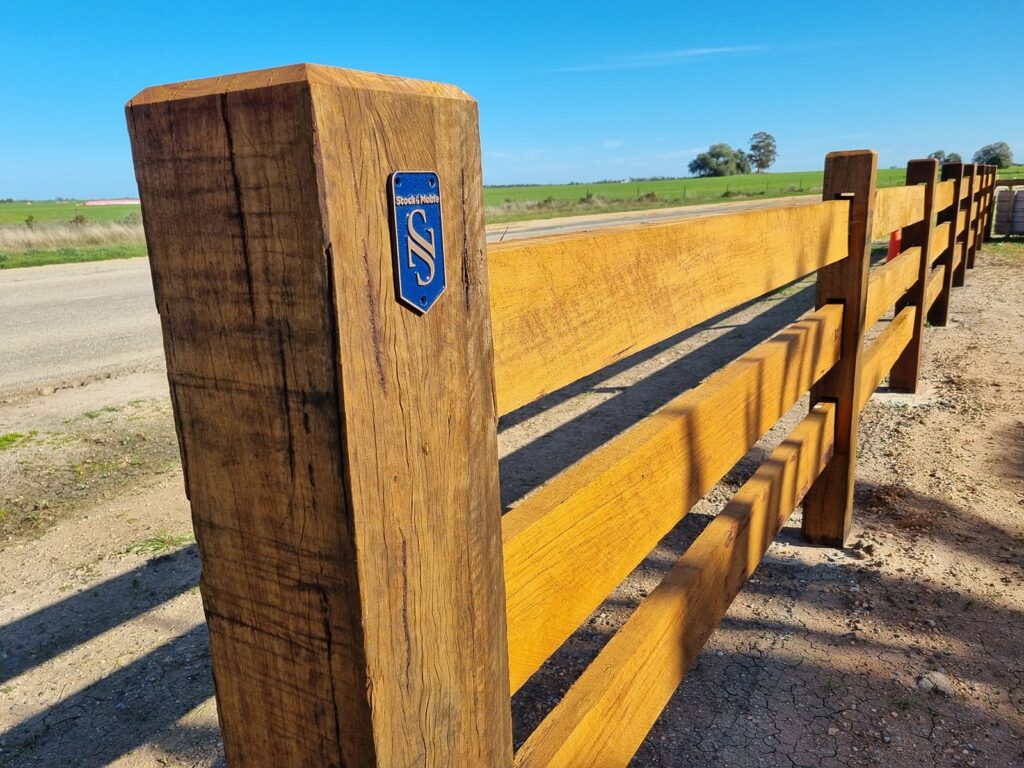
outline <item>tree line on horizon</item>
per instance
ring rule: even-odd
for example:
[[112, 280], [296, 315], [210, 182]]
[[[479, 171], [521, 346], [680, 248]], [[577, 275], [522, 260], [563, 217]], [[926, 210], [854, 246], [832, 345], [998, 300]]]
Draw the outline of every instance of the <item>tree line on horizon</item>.
[[[1007, 168], [1014, 164], [1012, 151], [1007, 142], [995, 142], [984, 146], [975, 152], [972, 158], [972, 162], [978, 164], [994, 165], [998, 168]], [[928, 155], [928, 157], [938, 160], [940, 164], [947, 163], [957, 163], [962, 162], [961, 156], [954, 152], [948, 154], [942, 150], [938, 150]]]
[[[739, 175], [764, 172], [775, 163], [778, 155], [776, 139], [770, 133], [759, 131], [751, 137], [747, 150], [735, 149], [725, 142], [711, 144], [707, 152], [699, 153], [689, 164], [688, 169], [691, 175], [697, 177], [709, 177]], [[995, 165], [998, 169], [1013, 166], [1012, 150], [1006, 142], [996, 142], [982, 147], [973, 155], [972, 163]], [[928, 157], [938, 160], [940, 164], [962, 162], [961, 156], [957, 152], [946, 153], [943, 149], [929, 153]]]
[[711, 145], [707, 152], [698, 154], [687, 166], [692, 176], [702, 177], [723, 176], [749, 174], [753, 171], [760, 173], [765, 172], [777, 160], [777, 145], [774, 136], [764, 131], [755, 133], [750, 139], [748, 149], [733, 149], [728, 143], [716, 143]]

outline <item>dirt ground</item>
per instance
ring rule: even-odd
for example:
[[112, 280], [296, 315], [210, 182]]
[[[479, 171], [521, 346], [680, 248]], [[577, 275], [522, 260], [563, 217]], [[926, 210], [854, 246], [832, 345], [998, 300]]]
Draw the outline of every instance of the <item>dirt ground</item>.
[[[853, 535], [846, 551], [804, 546], [799, 539], [799, 512], [794, 515], [701, 654], [634, 760], [635, 766], [1024, 766], [1024, 338], [1024, 245], [988, 245], [954, 299], [951, 325], [927, 330], [922, 392], [915, 396], [877, 392], [863, 414]], [[0, 404], [0, 432], [25, 436], [0, 452], [0, 575], [0, 766], [36, 766], [206, 766], [222, 764], [205, 629], [197, 587], [199, 571], [165, 398], [134, 400], [129, 388], [108, 382], [75, 392], [72, 414], [46, 399]], [[806, 281], [692, 330], [501, 420], [503, 500], [508, 506], [600, 443], [790, 321], [809, 306], [813, 294]], [[801, 402], [682, 523], [512, 700], [516, 741], [520, 744], [678, 555], [807, 408]]]

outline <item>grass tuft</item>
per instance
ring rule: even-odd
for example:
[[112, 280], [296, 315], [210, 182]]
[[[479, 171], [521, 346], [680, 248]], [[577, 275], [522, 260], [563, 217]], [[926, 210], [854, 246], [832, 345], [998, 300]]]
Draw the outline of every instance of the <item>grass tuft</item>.
[[195, 537], [188, 535], [177, 535], [166, 532], [162, 532], [134, 543], [123, 550], [120, 554], [148, 555], [161, 553], [182, 547], [193, 542]]
[[141, 223], [131, 223], [122, 221], [108, 222], [84, 222], [79, 224], [71, 223], [62, 223], [0, 227], [0, 252], [50, 251], [65, 248], [81, 248], [122, 245], [142, 245], [145, 241]]
[[95, 247], [71, 248], [60, 248], [52, 250], [33, 250], [22, 252], [0, 252], [0, 269], [9, 269], [69, 263], [74, 263], [143, 257], [148, 254], [145, 244], [137, 245], [125, 244]]
[[32, 430], [27, 433], [11, 432], [0, 435], [0, 450], [6, 450], [11, 449], [22, 443], [30, 440], [38, 435], [38, 430]]

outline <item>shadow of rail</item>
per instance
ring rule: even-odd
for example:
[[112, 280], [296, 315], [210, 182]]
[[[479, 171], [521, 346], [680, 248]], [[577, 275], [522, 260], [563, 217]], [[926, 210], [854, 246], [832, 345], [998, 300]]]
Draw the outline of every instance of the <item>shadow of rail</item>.
[[78, 768], [102, 768], [137, 747], [153, 740], [213, 694], [206, 625], [201, 624], [153, 650], [142, 657], [0, 734], [1, 762], [6, 766], [25, 765], [58, 766], [74, 765]]
[[193, 544], [175, 552], [151, 559], [131, 571], [91, 587], [0, 627], [0, 684], [148, 611], [196, 586], [199, 578], [198, 546]]
[[[722, 322], [747, 310], [763, 298], [746, 304], [624, 360], [502, 418], [499, 422], [499, 434], [507, 429], [588, 391], [615, 391], [611, 397], [573, 417], [568, 422], [538, 436], [502, 457], [499, 464], [502, 503], [505, 508], [672, 399], [698, 384], [705, 378], [798, 318], [812, 306], [814, 291], [812, 284], [784, 297], [770, 302], [766, 308], [749, 321], [721, 326]], [[721, 327], [728, 329], [660, 369], [627, 386], [613, 388], [601, 387], [600, 383], [701, 333]]]

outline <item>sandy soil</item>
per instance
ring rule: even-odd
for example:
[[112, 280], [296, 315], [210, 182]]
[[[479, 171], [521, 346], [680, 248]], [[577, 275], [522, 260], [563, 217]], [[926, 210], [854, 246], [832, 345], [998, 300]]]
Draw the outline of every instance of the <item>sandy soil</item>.
[[[710, 641], [633, 762], [638, 766], [1024, 766], [1024, 477], [1024, 247], [987, 246], [964, 288], [956, 290], [950, 327], [928, 330], [922, 394], [913, 397], [879, 392], [864, 412], [852, 546], [843, 551], [803, 546], [797, 512]], [[198, 583], [199, 566], [178, 470], [154, 462], [149, 471], [125, 475], [114, 461], [111, 484], [101, 480], [32, 525], [10, 528], [0, 547], [0, 764], [7, 766], [209, 766], [222, 762]], [[798, 285], [658, 346], [503, 420], [500, 437], [504, 502], [509, 505], [598, 444], [786, 323], [809, 306], [811, 291]], [[801, 403], [680, 525], [513, 700], [516, 740], [521, 742], [682, 550], [807, 407]], [[116, 442], [142, 422], [157, 459], [174, 450], [165, 403], [123, 401], [97, 417], [39, 424], [40, 434], [75, 432], [73, 452], [92, 439]], [[49, 442], [17, 445], [0, 455], [3, 484], [32, 481], [36, 492], [49, 493], [43, 464], [82, 462], [81, 454], [55, 455]], [[50, 417], [53, 408], [20, 406], [19, 430]], [[0, 421], [14, 418], [0, 406]]]

